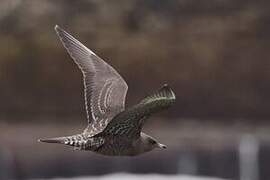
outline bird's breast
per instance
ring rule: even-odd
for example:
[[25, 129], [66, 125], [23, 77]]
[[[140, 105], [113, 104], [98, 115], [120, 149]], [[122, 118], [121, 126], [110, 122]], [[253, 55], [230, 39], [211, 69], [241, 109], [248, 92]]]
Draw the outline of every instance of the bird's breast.
[[105, 141], [103, 145], [94, 152], [104, 155], [113, 156], [132, 156], [134, 151], [134, 147], [133, 147], [132, 143], [123, 138], [107, 138], [109, 139], [105, 139]]

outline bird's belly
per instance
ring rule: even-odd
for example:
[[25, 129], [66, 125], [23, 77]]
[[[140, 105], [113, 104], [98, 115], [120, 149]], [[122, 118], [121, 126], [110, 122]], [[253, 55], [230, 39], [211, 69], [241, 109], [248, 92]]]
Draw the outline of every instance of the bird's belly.
[[119, 141], [112, 141], [114, 142], [109, 142], [104, 144], [99, 148], [95, 151], [96, 153], [109, 156], [132, 156], [136, 155], [134, 149], [134, 148], [131, 144], [127, 144]]

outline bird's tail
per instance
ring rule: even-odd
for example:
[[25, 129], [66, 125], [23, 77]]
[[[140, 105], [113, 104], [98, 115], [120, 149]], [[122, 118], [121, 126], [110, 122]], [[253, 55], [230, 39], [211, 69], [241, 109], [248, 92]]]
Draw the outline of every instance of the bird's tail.
[[90, 138], [83, 134], [78, 134], [76, 135], [69, 136], [63, 137], [59, 137], [42, 139], [37, 140], [40, 142], [51, 143], [63, 144], [71, 146], [73, 146], [75, 150], [94, 150], [100, 147], [104, 143], [104, 139], [100, 137], [94, 138]]
[[57, 138], [52, 138], [38, 139], [39, 142], [52, 143], [65, 144], [66, 141], [67, 143], [67, 138], [65, 137], [55, 137]]
[[41, 139], [37, 140], [40, 142], [51, 143], [66, 144], [65, 145], [77, 146], [81, 145], [82, 142], [86, 140], [85, 139], [84, 136], [83, 136], [79, 134], [77, 135], [62, 137], [49, 138]]

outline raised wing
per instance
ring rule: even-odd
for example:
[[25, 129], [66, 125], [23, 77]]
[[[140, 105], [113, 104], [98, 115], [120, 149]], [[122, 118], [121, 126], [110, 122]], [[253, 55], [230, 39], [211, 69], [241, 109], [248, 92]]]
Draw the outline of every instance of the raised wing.
[[142, 127], [149, 116], [154, 113], [160, 111], [169, 107], [175, 102], [176, 98], [174, 93], [171, 88], [167, 85], [164, 85], [161, 89], [149, 96], [144, 99], [138, 104], [122, 113], [121, 113], [114, 118], [107, 126], [102, 133], [109, 135], [118, 136], [116, 135], [125, 136], [131, 138], [138, 138], [140, 135]]
[[[120, 112], [124, 110], [125, 106], [125, 99], [128, 88], [127, 84], [119, 74], [110, 65], [105, 62], [89, 49], [65, 31], [56, 25], [55, 29], [61, 41], [74, 61], [78, 66], [82, 72], [83, 76], [84, 86], [85, 103], [88, 122], [89, 124], [84, 133], [95, 134], [102, 131], [113, 117]], [[92, 118], [89, 117], [91, 112]]]

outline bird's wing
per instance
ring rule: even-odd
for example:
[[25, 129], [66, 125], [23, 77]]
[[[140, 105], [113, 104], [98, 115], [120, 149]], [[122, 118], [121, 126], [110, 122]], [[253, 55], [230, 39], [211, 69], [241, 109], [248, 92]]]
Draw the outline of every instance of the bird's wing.
[[[125, 99], [128, 87], [124, 79], [117, 73], [118, 72], [89, 49], [72, 36], [58, 26], [56, 24], [55, 29], [61, 41], [68, 52], [74, 61], [78, 66], [82, 72], [83, 76], [84, 86], [85, 103], [88, 122], [89, 124], [85, 131], [86, 133], [95, 134], [101, 131], [105, 128], [108, 123], [115, 115], [124, 110], [125, 106]], [[89, 117], [91, 112], [92, 118]]]
[[116, 135], [125, 136], [131, 138], [136, 138], [140, 135], [142, 127], [149, 116], [154, 113], [160, 111], [169, 107], [175, 102], [176, 98], [174, 93], [171, 88], [167, 85], [164, 85], [163, 87], [156, 92], [142, 100], [140, 103], [122, 113], [121, 113], [114, 118], [107, 126], [102, 133], [109, 135], [118, 136]]

